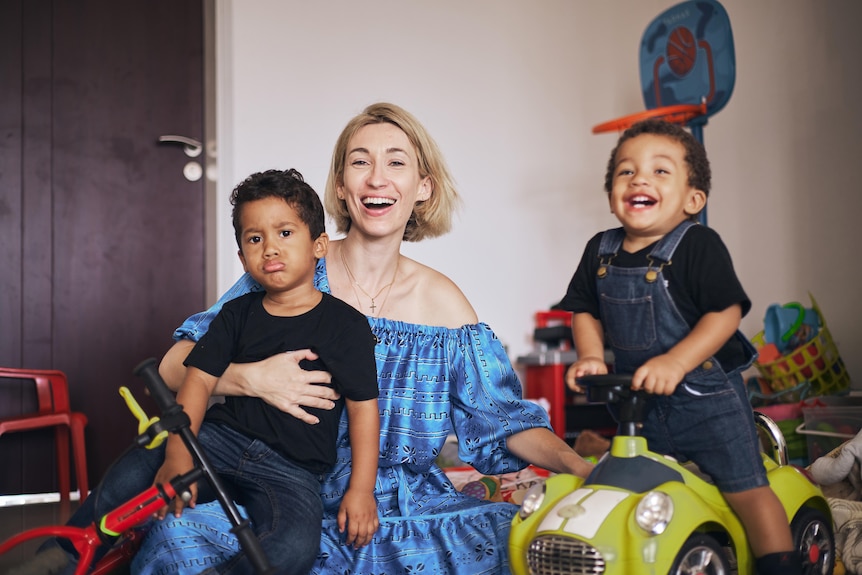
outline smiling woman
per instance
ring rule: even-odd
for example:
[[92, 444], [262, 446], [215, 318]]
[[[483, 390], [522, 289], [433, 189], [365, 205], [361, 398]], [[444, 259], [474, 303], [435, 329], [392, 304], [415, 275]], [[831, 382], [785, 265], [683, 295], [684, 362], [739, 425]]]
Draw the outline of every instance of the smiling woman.
[[[592, 468], [550, 430], [545, 411], [521, 398], [521, 385], [498, 338], [478, 317], [458, 287], [444, 275], [400, 254], [401, 243], [437, 236], [449, 230], [458, 197], [441, 153], [423, 126], [408, 112], [390, 103], [373, 104], [349, 122], [336, 142], [323, 202], [345, 239], [331, 242], [328, 256], [317, 265], [316, 286], [344, 300], [365, 313], [378, 341], [376, 348], [381, 425], [380, 450], [375, 491], [382, 524], [368, 546], [358, 549], [344, 544], [337, 507], [351, 472], [351, 447], [344, 434], [339, 442], [339, 459], [323, 485], [324, 517], [321, 550], [312, 573], [359, 572], [496, 573], [508, 571], [507, 540], [515, 505], [485, 502], [458, 492], [434, 461], [449, 436], [457, 434], [459, 457], [485, 474], [500, 474], [521, 469], [529, 462], [553, 471], [585, 475]], [[216, 521], [200, 506], [185, 515], [203, 521], [200, 531], [184, 520], [161, 524], [148, 538], [136, 563], [152, 573], [173, 569], [193, 557], [211, 556], [219, 543], [214, 540], [177, 558], [175, 541], [190, 536], [208, 542], [208, 533], [226, 533], [224, 520]], [[231, 368], [221, 382], [224, 392], [262, 396], [288, 410], [295, 406], [279, 403], [278, 393], [284, 386], [286, 358]], [[180, 337], [198, 337], [212, 311], [188, 321], [179, 332]], [[173, 370], [182, 352], [164, 358], [163, 374]], [[246, 277], [223, 300], [254, 286]], [[185, 350], [190, 343], [179, 341], [176, 349]]]

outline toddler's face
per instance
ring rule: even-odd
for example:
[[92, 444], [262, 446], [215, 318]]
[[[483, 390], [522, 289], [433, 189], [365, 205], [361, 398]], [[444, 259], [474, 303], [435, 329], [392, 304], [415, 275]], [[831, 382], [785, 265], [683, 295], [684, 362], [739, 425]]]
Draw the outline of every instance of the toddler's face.
[[[629, 243], [625, 248], [631, 252], [645, 247], [664, 236], [682, 222], [700, 211], [706, 202], [706, 193], [689, 186], [689, 167], [685, 159], [685, 149], [682, 144], [667, 136], [650, 134], [643, 134], [628, 140], [621, 145], [616, 155], [612, 189], [609, 198], [611, 210], [626, 230]], [[638, 245], [630, 245], [633, 240]]]
[[327, 242], [326, 233], [313, 240], [307, 225], [302, 220], [297, 211], [280, 197], [268, 197], [243, 204], [240, 219], [242, 228], [240, 258], [246, 271], [269, 292], [283, 292], [296, 288], [304, 289], [313, 286], [313, 279], [317, 258], [325, 256]]

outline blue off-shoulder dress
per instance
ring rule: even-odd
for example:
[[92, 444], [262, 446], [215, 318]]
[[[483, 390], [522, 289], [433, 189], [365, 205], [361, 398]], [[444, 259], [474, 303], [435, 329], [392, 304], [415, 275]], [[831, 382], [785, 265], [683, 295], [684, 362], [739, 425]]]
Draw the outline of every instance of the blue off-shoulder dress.
[[[534, 427], [551, 427], [544, 409], [522, 398], [522, 387], [500, 341], [486, 324], [465, 325], [458, 329], [412, 324], [369, 316], [369, 322], [379, 342], [375, 349], [380, 388], [379, 403], [381, 421], [380, 456], [375, 489], [381, 525], [369, 545], [358, 549], [345, 545], [337, 524], [338, 507], [350, 481], [351, 457], [346, 415], [342, 417], [338, 440], [338, 460], [322, 487], [324, 510], [321, 550], [312, 573], [347, 575], [351, 574], [472, 575], [508, 573], [507, 544], [511, 521], [517, 508], [514, 504], [486, 502], [458, 492], [435, 461], [449, 434], [457, 434], [459, 458], [485, 474], [501, 474], [520, 470], [528, 464], [505, 449], [508, 436]], [[148, 575], [196, 573], [219, 562], [237, 551], [239, 545], [229, 531], [230, 525], [216, 502], [184, 510], [182, 518], [168, 518], [151, 529], [133, 563], [133, 572]], [[223, 302], [258, 287], [246, 273], [211, 309], [188, 319], [174, 336], [198, 340]], [[314, 281], [319, 291], [330, 292], [324, 259], [319, 260]]]

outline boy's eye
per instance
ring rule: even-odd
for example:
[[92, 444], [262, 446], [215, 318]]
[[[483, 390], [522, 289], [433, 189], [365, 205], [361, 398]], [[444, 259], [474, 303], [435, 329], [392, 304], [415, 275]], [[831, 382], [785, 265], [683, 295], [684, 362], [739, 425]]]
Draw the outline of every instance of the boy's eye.
[[260, 242], [262, 237], [258, 236], [251, 236], [247, 239], [248, 243], [255, 244]]
[[622, 176], [625, 175], [630, 175], [634, 172], [632, 170], [627, 168], [622, 168], [624, 169], [619, 170], [618, 175]]
[[669, 171], [662, 168], [657, 168], [656, 171], [657, 174], [669, 174]]
[[280, 232], [280, 236], [283, 237], [287, 237], [291, 236], [293, 232], [290, 230], [283, 230]]

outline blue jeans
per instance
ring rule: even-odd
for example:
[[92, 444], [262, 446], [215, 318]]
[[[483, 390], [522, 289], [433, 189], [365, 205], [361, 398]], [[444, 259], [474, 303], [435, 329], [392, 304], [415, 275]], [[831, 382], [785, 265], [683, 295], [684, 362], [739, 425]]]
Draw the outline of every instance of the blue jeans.
[[[320, 495], [321, 475], [314, 474], [287, 460], [259, 440], [253, 439], [224, 425], [204, 422], [197, 436], [210, 462], [232, 497], [246, 508], [264, 552], [277, 573], [304, 575], [310, 570], [319, 551], [323, 508]], [[124, 455], [113, 465], [97, 488], [84, 502], [69, 521], [69, 525], [84, 526], [149, 487], [164, 459], [164, 450], [137, 449]], [[245, 553], [241, 552], [204, 573], [254, 574], [255, 570]], [[198, 501], [202, 502], [212, 498], [212, 492], [202, 481]], [[171, 516], [164, 521], [179, 521]], [[146, 558], [139, 557], [135, 560], [145, 562]]]

